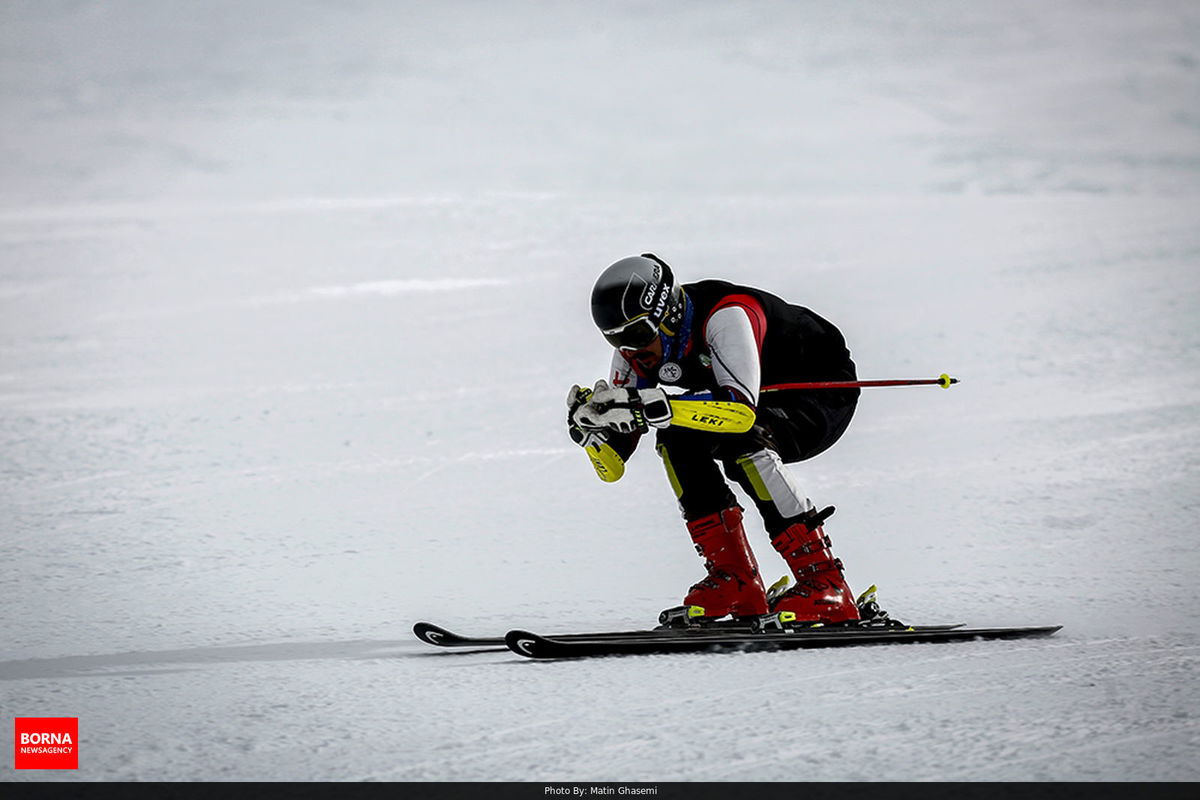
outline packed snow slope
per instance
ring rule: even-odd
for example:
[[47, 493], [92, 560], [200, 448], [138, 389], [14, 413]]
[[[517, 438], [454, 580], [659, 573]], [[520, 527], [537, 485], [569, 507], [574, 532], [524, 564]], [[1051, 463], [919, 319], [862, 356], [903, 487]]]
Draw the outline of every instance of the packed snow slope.
[[[3, 780], [1195, 780], [1200, 777], [1200, 555], [1200, 5], [1191, 2], [749, 3], [100, 2], [0, 3], [0, 708], [5, 716], [79, 717], [78, 772], [4, 772]], [[610, 355], [588, 319], [590, 284], [608, 262], [649, 249], [690, 280], [717, 276], [770, 289], [838, 322], [865, 378], [959, 376], [958, 387], [868, 390], [842, 443], [794, 471], [815, 502], [839, 508], [826, 528], [856, 590], [876, 582], [892, 615], [920, 622], [1066, 625], [1051, 640], [535, 663], [504, 652], [444, 655], [410, 637], [420, 618], [477, 634], [521, 627], [547, 632], [648, 625], [702, 574], [655, 453], [643, 446], [619, 484], [603, 485], [563, 431], [567, 387], [602, 377]], [[769, 579], [785, 570], [751, 515], [750, 536]]]

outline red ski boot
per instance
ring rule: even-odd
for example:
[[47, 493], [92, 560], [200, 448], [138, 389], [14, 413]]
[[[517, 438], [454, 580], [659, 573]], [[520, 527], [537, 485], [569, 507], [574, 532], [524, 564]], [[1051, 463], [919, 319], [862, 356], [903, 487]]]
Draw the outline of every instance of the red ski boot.
[[823, 533], [822, 522], [833, 513], [833, 508], [829, 507], [820, 512], [812, 510], [772, 538], [772, 545], [781, 554], [796, 578], [797, 584], [771, 601], [770, 612], [789, 612], [795, 614], [795, 620], [828, 623], [858, 620], [860, 615], [853, 596], [844, 578], [842, 562], [834, 557], [830, 550], [830, 539]]
[[761, 615], [767, 613], [768, 608], [765, 591], [756, 560], [748, 544], [742, 523], [742, 509], [736, 505], [700, 519], [688, 522], [687, 526], [697, 550], [706, 561], [708, 576], [693, 586], [683, 601], [689, 617], [718, 618], [729, 614], [736, 617]]

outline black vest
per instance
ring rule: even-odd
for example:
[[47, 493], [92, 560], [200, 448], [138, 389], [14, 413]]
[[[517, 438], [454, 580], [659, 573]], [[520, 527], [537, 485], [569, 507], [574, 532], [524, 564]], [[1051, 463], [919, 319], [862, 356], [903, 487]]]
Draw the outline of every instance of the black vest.
[[[843, 336], [833, 324], [806, 308], [790, 304], [770, 293], [754, 288], [716, 280], [707, 280], [682, 285], [692, 311], [690, 337], [682, 357], [675, 351], [658, 371], [657, 382], [694, 391], [718, 389], [711, 366], [712, 358], [705, 340], [705, 326], [712, 311], [727, 297], [737, 295], [748, 296], [760, 304], [766, 316], [766, 329], [761, 351], [761, 384], [759, 405], [788, 406], [788, 396], [795, 397], [795, 391], [772, 391], [770, 387], [791, 383], [810, 381], [857, 380], [856, 370]], [[832, 405], [842, 405], [858, 397], [859, 389], [807, 390], [804, 394], [819, 392], [822, 400]]]

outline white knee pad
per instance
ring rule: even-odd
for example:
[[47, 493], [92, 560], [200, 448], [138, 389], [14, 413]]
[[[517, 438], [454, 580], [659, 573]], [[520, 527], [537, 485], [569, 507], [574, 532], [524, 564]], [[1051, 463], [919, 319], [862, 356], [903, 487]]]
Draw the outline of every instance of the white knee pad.
[[814, 506], [800, 486], [792, 472], [782, 461], [776, 451], [764, 449], [753, 453], [739, 457], [736, 462], [744, 471], [759, 500], [772, 502], [780, 516], [785, 519], [793, 518], [813, 509]]

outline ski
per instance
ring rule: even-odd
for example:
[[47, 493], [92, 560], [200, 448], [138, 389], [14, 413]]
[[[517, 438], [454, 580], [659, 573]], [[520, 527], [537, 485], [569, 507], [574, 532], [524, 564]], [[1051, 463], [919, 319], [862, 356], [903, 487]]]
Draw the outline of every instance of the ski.
[[[726, 619], [685, 626], [674, 626], [664, 625], [656, 628], [619, 631], [605, 631], [559, 634], [552, 634], [550, 638], [556, 641], [600, 641], [628, 639], [718, 636], [729, 634], [755, 634], [756, 621], [730, 620]], [[444, 648], [478, 649], [483, 648], [506, 648], [508, 637], [475, 637], [462, 635], [432, 623], [418, 622], [413, 627], [414, 634], [426, 643]], [[920, 626], [915, 630], [951, 630], [963, 627], [963, 623], [942, 625]], [[810, 629], [801, 627], [801, 631]]]
[[1048, 636], [1061, 629], [1060, 625], [1034, 627], [974, 628], [956, 626], [890, 627], [851, 626], [822, 626], [777, 632], [753, 633], [714, 631], [682, 631], [656, 635], [612, 636], [601, 638], [543, 636], [529, 631], [513, 630], [505, 636], [506, 645], [515, 653], [533, 659], [552, 659], [623, 655], [723, 651], [745, 652], [904, 643], [928, 643], [999, 639], [1012, 639]]
[[[734, 632], [749, 633], [753, 631], [753, 621], [724, 619], [685, 626], [666, 625], [651, 629], [575, 633], [558, 635], [554, 638], [563, 640], [584, 639], [590, 640], [614, 638], [672, 635], [681, 633], [714, 632]], [[505, 637], [478, 637], [462, 635], [430, 622], [417, 622], [412, 629], [417, 638], [429, 644], [445, 648], [482, 648], [493, 647], [504, 648], [506, 644]]]
[[458, 648], [505, 647], [505, 637], [480, 637], [464, 636], [437, 625], [426, 622], [417, 622], [413, 627], [413, 631], [417, 638], [429, 644], [446, 648]]

